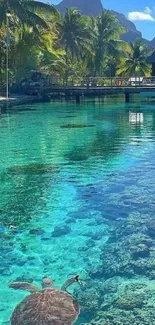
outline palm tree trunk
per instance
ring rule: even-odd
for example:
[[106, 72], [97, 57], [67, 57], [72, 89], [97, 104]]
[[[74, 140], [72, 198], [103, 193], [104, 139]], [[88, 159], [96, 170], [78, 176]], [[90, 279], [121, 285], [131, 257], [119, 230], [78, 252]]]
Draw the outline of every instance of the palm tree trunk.
[[65, 62], [66, 64], [65, 78], [64, 82], [66, 86], [68, 85], [69, 71], [68, 67], [69, 67], [68, 53], [68, 49], [66, 48]]

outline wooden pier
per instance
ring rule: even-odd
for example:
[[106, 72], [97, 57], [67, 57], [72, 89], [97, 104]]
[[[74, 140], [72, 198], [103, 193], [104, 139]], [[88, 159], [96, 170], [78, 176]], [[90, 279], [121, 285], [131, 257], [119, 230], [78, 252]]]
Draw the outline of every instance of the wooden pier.
[[33, 85], [27, 85], [26, 90], [25, 90], [27, 94], [36, 94], [42, 96], [47, 100], [54, 97], [66, 97], [64, 98], [74, 97], [78, 103], [80, 101], [81, 97], [86, 96], [97, 96], [112, 95], [123, 94], [126, 102], [130, 102], [130, 95], [134, 94], [138, 94], [145, 93], [149, 95], [150, 93], [155, 97], [155, 77], [145, 78], [119, 78], [117, 77], [113, 78], [109, 78], [104, 77], [100, 78], [88, 78], [84, 81], [82, 85], [74, 84], [61, 85], [61, 81], [56, 84], [41, 84], [40, 87]]

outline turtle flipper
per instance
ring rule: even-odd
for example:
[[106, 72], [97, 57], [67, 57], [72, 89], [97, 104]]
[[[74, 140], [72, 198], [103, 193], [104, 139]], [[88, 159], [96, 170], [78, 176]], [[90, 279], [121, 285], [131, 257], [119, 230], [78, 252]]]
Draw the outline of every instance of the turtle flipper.
[[61, 290], [66, 291], [67, 288], [74, 283], [76, 283], [76, 282], [80, 284], [81, 284], [81, 282], [79, 278], [79, 275], [75, 275], [77, 276], [74, 276], [65, 281], [66, 282], [62, 285]]
[[32, 284], [27, 282], [13, 282], [8, 284], [9, 288], [18, 289], [29, 291], [31, 293], [36, 292], [40, 290], [38, 286]]

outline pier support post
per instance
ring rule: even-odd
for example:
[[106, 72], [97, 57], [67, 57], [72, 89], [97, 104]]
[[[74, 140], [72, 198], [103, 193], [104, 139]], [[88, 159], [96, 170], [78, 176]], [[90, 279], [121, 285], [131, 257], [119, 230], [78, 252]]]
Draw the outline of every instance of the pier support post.
[[47, 94], [43, 95], [42, 98], [43, 102], [50, 102], [51, 100], [51, 96]]
[[76, 96], [76, 103], [79, 104], [80, 104], [80, 95], [78, 93]]
[[129, 92], [125, 92], [125, 102], [128, 103], [129, 103], [130, 99], [130, 95]]

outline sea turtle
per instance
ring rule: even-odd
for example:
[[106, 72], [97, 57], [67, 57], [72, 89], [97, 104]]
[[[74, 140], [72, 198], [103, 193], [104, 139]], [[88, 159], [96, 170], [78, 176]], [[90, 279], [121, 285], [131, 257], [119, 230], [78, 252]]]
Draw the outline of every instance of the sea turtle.
[[79, 274], [68, 279], [62, 286], [60, 290], [53, 288], [53, 282], [48, 278], [43, 278], [42, 283], [42, 289], [35, 285], [30, 283], [24, 282], [13, 282], [8, 284], [10, 288], [26, 290], [32, 293], [27, 297], [20, 303], [16, 307], [11, 317], [11, 325], [71, 325], [77, 318], [80, 312], [79, 304], [76, 300], [71, 294], [66, 291], [69, 286], [73, 283], [77, 282], [80, 284], [82, 284], [79, 278]]

